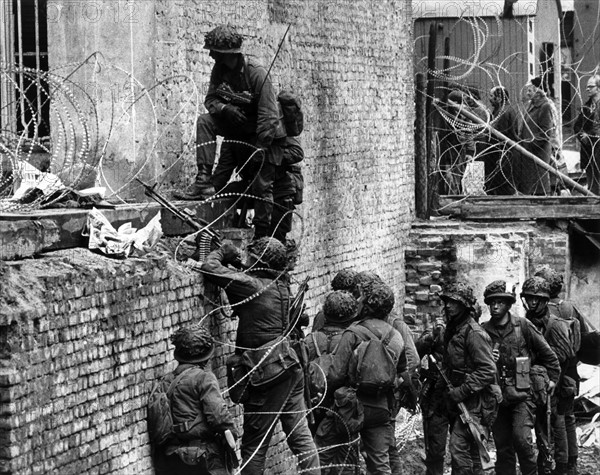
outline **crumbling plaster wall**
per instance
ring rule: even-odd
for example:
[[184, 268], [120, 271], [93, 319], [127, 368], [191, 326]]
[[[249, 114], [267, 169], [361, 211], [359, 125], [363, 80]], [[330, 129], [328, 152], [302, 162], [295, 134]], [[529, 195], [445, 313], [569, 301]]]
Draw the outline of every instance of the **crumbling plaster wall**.
[[[570, 277], [569, 234], [565, 231], [533, 223], [512, 223], [492, 224], [445, 221], [441, 222], [416, 223], [412, 230], [406, 249], [406, 296], [405, 314], [414, 316], [417, 324], [428, 326], [435, 317], [441, 315], [442, 305], [439, 294], [444, 284], [459, 281], [466, 282], [474, 288], [475, 294], [483, 310], [482, 321], [489, 319], [489, 312], [483, 301], [483, 291], [486, 285], [501, 278], [511, 285], [517, 285], [516, 290], [518, 294], [525, 279], [533, 275], [535, 268], [545, 263], [564, 274], [566, 283]], [[514, 312], [524, 315], [522, 304], [518, 298], [513, 308]]]

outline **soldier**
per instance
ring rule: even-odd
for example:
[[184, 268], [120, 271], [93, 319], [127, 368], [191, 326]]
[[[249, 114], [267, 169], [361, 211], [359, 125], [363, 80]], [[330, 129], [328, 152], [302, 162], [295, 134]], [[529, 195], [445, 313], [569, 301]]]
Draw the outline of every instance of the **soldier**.
[[[276, 423], [279, 418], [290, 448], [298, 457], [298, 463], [303, 473], [320, 474], [318, 455], [307, 423], [303, 373], [297, 356], [284, 335], [289, 330], [288, 313], [290, 299], [289, 278], [286, 272], [287, 258], [285, 246], [274, 238], [265, 237], [254, 241], [247, 248], [248, 254], [247, 271], [242, 272], [229, 268], [228, 264], [239, 262], [241, 252], [229, 241], [225, 240], [220, 248], [210, 253], [201, 269], [205, 279], [224, 289], [239, 318], [236, 340], [236, 355], [235, 364], [245, 365], [249, 373], [239, 381], [249, 380], [244, 394], [235, 398], [244, 403], [243, 436], [241, 450], [243, 461], [242, 474], [258, 474], [264, 471], [266, 453]], [[263, 380], [261, 376], [273, 376], [272, 384]], [[248, 361], [255, 362], [256, 367], [248, 367]]]
[[[313, 400], [313, 404], [319, 404], [319, 408], [314, 409], [317, 426], [315, 441], [320, 453], [320, 461], [323, 474], [338, 475], [351, 475], [355, 473], [358, 466], [358, 448], [357, 443], [353, 442], [357, 435], [349, 432], [346, 427], [337, 420], [337, 416], [334, 412], [334, 395], [330, 388], [325, 395], [316, 395], [317, 400]], [[338, 346], [344, 331], [355, 319], [357, 315], [357, 303], [353, 296], [347, 292], [338, 290], [327, 295], [323, 308], [325, 324], [321, 330], [312, 333], [305, 339], [309, 361], [317, 361], [326, 378], [328, 366], [332, 360], [332, 355]]]
[[[479, 457], [476, 442], [467, 425], [459, 418], [457, 403], [464, 403], [472, 419], [478, 423], [486, 423], [486, 415], [482, 410], [483, 391], [488, 389], [496, 380], [496, 369], [492, 356], [492, 350], [489, 337], [472, 317], [472, 311], [476, 301], [472, 288], [463, 283], [459, 282], [447, 286], [441, 295], [443, 301], [447, 324], [444, 334], [444, 353], [443, 367], [453, 387], [452, 389], [444, 388], [444, 398], [447, 402], [451, 431], [449, 444], [452, 463], [452, 474], [463, 475], [482, 472], [477, 461]], [[483, 435], [487, 438], [487, 428], [482, 427]], [[438, 380], [438, 385], [446, 385]]]
[[[358, 366], [363, 367], [353, 356], [363, 344], [377, 340], [385, 348], [394, 355], [396, 368], [398, 375], [406, 369], [401, 365], [400, 356], [404, 348], [401, 335], [384, 320], [395, 305], [393, 291], [385, 284], [377, 282], [365, 290], [358, 303], [358, 321], [349, 327], [343, 334], [329, 370], [327, 381], [332, 391], [343, 386], [356, 387], [358, 400], [364, 411], [364, 423], [360, 431], [361, 438], [366, 454], [366, 463], [368, 473], [391, 474], [389, 455], [390, 445], [394, 443], [391, 430], [390, 417], [393, 404], [393, 387], [397, 374], [387, 374], [388, 383], [378, 388], [368, 387], [365, 380], [373, 375], [359, 370]], [[375, 361], [363, 361], [365, 366], [371, 367], [373, 373], [379, 373], [375, 369], [381, 369], [383, 362], [379, 360]]]
[[532, 389], [531, 371], [527, 371], [525, 381], [516, 381], [517, 361], [528, 360], [529, 364], [521, 367], [540, 365], [545, 368], [550, 379], [550, 390], [559, 379], [560, 369], [557, 357], [543, 337], [531, 322], [510, 313], [510, 308], [516, 301], [516, 294], [507, 290], [505, 281], [499, 280], [491, 283], [484, 289], [484, 301], [489, 307], [491, 319], [483, 324], [483, 328], [491, 338], [493, 346], [493, 354], [501, 384], [503, 400], [492, 428], [497, 454], [495, 469], [497, 474], [516, 475], [516, 454], [519, 460], [520, 471], [524, 475], [533, 475], [537, 473], [536, 455], [532, 437], [536, 411], [536, 403]]
[[565, 372], [571, 360], [575, 355], [570, 328], [568, 322], [551, 314], [548, 307], [548, 303], [550, 299], [550, 287], [547, 281], [537, 276], [528, 279], [524, 282], [521, 294], [526, 310], [526, 318], [533, 323], [542, 334], [558, 358], [561, 370], [561, 375], [556, 387], [552, 393], [551, 402], [551, 428], [554, 441], [554, 459], [556, 463], [556, 469], [551, 473], [551, 442], [548, 437], [549, 429], [545, 411], [539, 408], [535, 427], [539, 450], [538, 459], [538, 473], [543, 474], [550, 473], [554, 475], [566, 475], [568, 464], [568, 448], [564, 414], [559, 414], [557, 405], [559, 397], [567, 388], [568, 380], [564, 379]]
[[[273, 204], [273, 180], [276, 166], [281, 163], [282, 154], [273, 154], [271, 146], [276, 136], [283, 139], [285, 132], [279, 133], [279, 115], [276, 93], [265, 69], [242, 54], [243, 37], [232, 27], [221, 25], [206, 33], [204, 48], [210, 50], [210, 56], [215, 62], [204, 104], [209, 113], [198, 116], [196, 134], [196, 158], [198, 170], [194, 183], [185, 191], [174, 193], [175, 198], [190, 200], [206, 199], [226, 184], [234, 169], [247, 160], [255, 175], [251, 189], [253, 194], [263, 199], [255, 201], [255, 238], [268, 235]], [[222, 148], [218, 166], [213, 177], [212, 172], [215, 159], [217, 136], [223, 136], [226, 142]]]
[[167, 381], [171, 385], [170, 394], [170, 405], [174, 426], [175, 438], [168, 442], [163, 453], [158, 454], [156, 473], [160, 475], [181, 475], [204, 474], [222, 475], [232, 473], [226, 461], [223, 438], [226, 431], [236, 434], [233, 419], [221, 394], [217, 379], [207, 366], [214, 351], [214, 344], [210, 334], [202, 325], [196, 324], [181, 328], [172, 335], [171, 340], [175, 347], [174, 357], [180, 363]]
[[[358, 273], [351, 269], [341, 269], [334, 277], [331, 282], [331, 287], [333, 291], [342, 290], [340, 291], [354, 292], [355, 288], [355, 279]], [[323, 328], [325, 319], [324, 316], [323, 311], [319, 311], [313, 320], [312, 331], [319, 331]]]
[[[577, 332], [577, 326], [579, 326], [579, 340], [581, 340], [581, 335], [587, 333], [589, 330], [584, 318], [578, 310], [571, 302], [560, 299], [559, 295], [562, 289], [563, 283], [563, 276], [545, 264], [535, 270], [534, 275], [541, 277], [548, 282], [550, 289], [550, 299], [548, 306], [551, 313], [572, 323], [574, 327], [572, 331]], [[558, 401], [557, 409], [560, 413], [564, 413], [567, 436], [568, 458], [568, 471], [569, 475], [576, 475], [577, 471], [578, 449], [578, 444], [576, 432], [576, 419], [574, 415], [574, 400], [579, 390], [579, 376], [577, 370], [578, 358], [574, 357], [568, 364], [565, 372], [565, 376], [571, 378], [575, 383], [575, 392], [571, 395], [565, 395]]]
[[[449, 424], [447, 408], [444, 399], [445, 388], [437, 382], [440, 377], [439, 373], [431, 364], [420, 371], [423, 382], [420, 398], [420, 402], [423, 418], [423, 430], [424, 434], [426, 475], [443, 475], [444, 469], [444, 461]], [[445, 325], [441, 318], [437, 318], [431, 329], [426, 329], [415, 343], [420, 359], [432, 354], [437, 361], [442, 361], [444, 354], [444, 337]]]

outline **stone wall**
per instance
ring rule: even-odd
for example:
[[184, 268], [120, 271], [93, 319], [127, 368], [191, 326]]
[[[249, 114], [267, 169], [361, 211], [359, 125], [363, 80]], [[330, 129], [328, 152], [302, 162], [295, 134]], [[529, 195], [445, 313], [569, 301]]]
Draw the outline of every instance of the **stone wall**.
[[[113, 474], [152, 473], [145, 419], [147, 399], [153, 380], [175, 367], [168, 336], [181, 325], [203, 315], [202, 280], [199, 275], [165, 257], [119, 260], [110, 259], [83, 249], [53, 252], [42, 259], [0, 262], [2, 285], [0, 289], [0, 420], [0, 473], [40, 474], [45, 473], [77, 474], [84, 473]], [[234, 335], [235, 323], [215, 313], [211, 318], [215, 338], [225, 343], [218, 348], [213, 362], [222, 387], [226, 387], [223, 363]]]
[[[418, 223], [413, 226], [406, 249], [406, 296], [405, 313], [415, 318], [418, 323], [426, 326], [443, 310], [439, 294], [444, 284], [457, 281], [465, 281], [472, 286], [483, 310], [482, 321], [489, 319], [489, 314], [483, 302], [483, 291], [486, 285], [495, 280], [502, 279], [512, 285], [517, 283], [517, 294], [524, 280], [531, 276], [535, 268], [542, 264], [548, 264], [564, 274], [568, 283], [570, 268], [569, 237], [567, 232], [532, 223], [504, 223], [500, 226], [496, 224], [470, 223], [445, 221], [441, 222]], [[524, 310], [518, 300], [512, 310], [522, 314]]]

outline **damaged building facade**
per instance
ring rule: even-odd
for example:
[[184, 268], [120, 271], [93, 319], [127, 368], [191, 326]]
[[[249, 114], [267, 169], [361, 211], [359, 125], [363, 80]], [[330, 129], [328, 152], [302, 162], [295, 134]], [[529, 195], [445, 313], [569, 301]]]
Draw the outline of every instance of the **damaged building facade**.
[[[411, 2], [400, 0], [369, 1], [227, 0], [218, 2], [173, 0], [73, 2], [69, 0], [38, 2], [46, 9], [48, 78], [53, 88], [49, 125], [50, 170], [68, 170], [76, 182], [85, 179], [105, 188], [120, 207], [106, 212], [112, 223], [132, 222], [144, 226], [160, 208], [146, 202], [136, 177], [159, 184], [164, 195], [190, 184], [195, 172], [194, 122], [202, 106], [212, 62], [202, 47], [204, 34], [218, 24], [231, 23], [244, 35], [246, 51], [265, 65], [273, 64], [271, 74], [276, 87], [294, 90], [302, 100], [306, 126], [301, 138], [306, 157], [303, 166], [305, 190], [294, 233], [301, 254], [292, 279], [296, 283], [310, 277], [306, 311], [314, 317], [330, 287], [331, 278], [342, 268], [375, 271], [395, 290], [396, 308], [419, 327], [427, 326], [441, 308], [438, 292], [443, 284], [460, 279], [472, 281], [479, 296], [487, 282], [499, 278], [521, 283], [539, 263], [551, 263], [573, 282], [571, 245], [569, 232], [531, 220], [484, 224], [447, 219], [419, 220], [415, 218], [414, 76]], [[224, 362], [233, 347], [236, 326], [217, 289], [204, 286], [201, 276], [167, 252], [151, 252], [147, 256], [116, 260], [88, 251], [81, 233], [86, 222], [86, 210], [53, 211], [7, 210], [0, 215], [3, 257], [0, 267], [0, 439], [0, 473], [153, 473], [145, 419], [148, 394], [154, 380], [173, 367], [172, 348], [167, 337], [179, 327], [209, 312], [212, 335], [220, 343], [213, 359], [213, 369], [223, 389], [227, 386]], [[277, 434], [268, 455], [268, 473], [293, 473], [295, 459]], [[224, 228], [223, 207], [218, 203], [197, 208], [199, 214]], [[597, 324], [600, 316], [591, 294], [580, 302]], [[181, 228], [163, 211], [163, 228], [166, 234], [182, 234]], [[5, 2], [2, 19], [13, 22], [20, 2]], [[243, 231], [222, 229], [224, 235], [242, 245], [248, 237]], [[19, 113], [4, 114], [3, 127]], [[240, 408], [232, 404], [231, 409], [239, 416]], [[274, 58], [289, 24], [290, 29]]]

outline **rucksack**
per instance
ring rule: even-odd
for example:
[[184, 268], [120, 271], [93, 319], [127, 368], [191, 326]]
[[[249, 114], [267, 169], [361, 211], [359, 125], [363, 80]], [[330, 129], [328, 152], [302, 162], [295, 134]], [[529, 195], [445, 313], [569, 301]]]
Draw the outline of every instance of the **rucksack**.
[[[317, 356], [314, 360], [310, 361], [308, 365], [308, 382], [309, 392], [311, 399], [315, 404], [319, 402], [321, 398], [325, 393], [327, 388], [327, 375], [330, 367], [333, 361], [333, 356], [339, 344], [343, 330], [331, 333], [327, 335], [323, 332], [314, 332], [309, 335], [313, 342]], [[327, 349], [323, 353], [319, 348], [317, 337], [318, 334], [323, 334], [327, 339]]]
[[548, 308], [551, 314], [564, 321], [568, 322], [570, 329], [569, 335], [571, 343], [575, 353], [579, 352], [581, 345], [581, 324], [574, 314], [575, 312], [573, 307], [571, 307], [571, 315], [564, 315], [561, 308], [562, 300], [557, 303], [549, 301]]
[[300, 99], [295, 94], [290, 91], [284, 90], [279, 93], [278, 98], [278, 102], [280, 107], [287, 136], [292, 137], [298, 136], [302, 133], [304, 125], [304, 118]]
[[193, 368], [189, 368], [180, 373], [176, 378], [171, 374], [165, 376], [155, 383], [152, 389], [148, 400], [147, 411], [147, 427], [151, 444], [155, 447], [159, 447], [165, 444], [173, 435], [173, 421], [170, 400], [172, 393], [181, 380], [183, 376], [188, 370]]
[[362, 340], [353, 351], [349, 365], [349, 374], [351, 382], [361, 391], [367, 393], [373, 393], [394, 387], [397, 379], [397, 367], [399, 359], [404, 348], [403, 340], [397, 331], [391, 326], [385, 336], [381, 339], [374, 334], [372, 330], [367, 327], [366, 322], [360, 322], [347, 328], [354, 333]]

